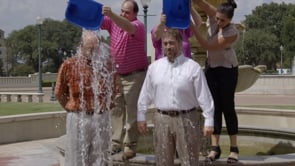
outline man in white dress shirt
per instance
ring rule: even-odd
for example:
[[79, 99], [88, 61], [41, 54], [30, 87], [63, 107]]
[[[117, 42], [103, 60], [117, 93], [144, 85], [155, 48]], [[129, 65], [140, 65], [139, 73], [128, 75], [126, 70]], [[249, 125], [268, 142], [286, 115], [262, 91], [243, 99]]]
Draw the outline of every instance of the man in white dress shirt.
[[203, 132], [205, 136], [212, 135], [214, 128], [213, 120], [214, 112], [214, 105], [212, 97], [207, 85], [207, 82], [202, 69], [199, 64], [183, 55], [182, 51], [182, 40], [181, 35], [178, 30], [172, 29], [163, 32], [162, 41], [165, 57], [156, 61], [149, 66], [147, 73], [138, 101], [138, 128], [141, 134], [148, 134], [147, 126], [145, 114], [152, 103], [157, 110], [154, 117], [154, 141], [156, 161], [157, 165], [162, 166], [172, 166], [174, 162], [175, 151], [177, 150], [182, 166], [199, 166], [198, 162], [200, 145], [200, 132], [198, 114], [196, 107], [201, 107], [205, 121]]

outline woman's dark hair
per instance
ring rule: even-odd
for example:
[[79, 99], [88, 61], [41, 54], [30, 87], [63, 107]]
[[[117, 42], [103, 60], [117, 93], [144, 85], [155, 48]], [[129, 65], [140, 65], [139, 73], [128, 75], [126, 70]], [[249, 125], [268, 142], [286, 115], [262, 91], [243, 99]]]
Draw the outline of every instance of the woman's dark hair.
[[227, 2], [223, 3], [217, 8], [217, 12], [224, 14], [230, 19], [232, 19], [234, 15], [234, 11], [236, 7], [237, 9], [237, 5], [234, 0], [228, 0]]

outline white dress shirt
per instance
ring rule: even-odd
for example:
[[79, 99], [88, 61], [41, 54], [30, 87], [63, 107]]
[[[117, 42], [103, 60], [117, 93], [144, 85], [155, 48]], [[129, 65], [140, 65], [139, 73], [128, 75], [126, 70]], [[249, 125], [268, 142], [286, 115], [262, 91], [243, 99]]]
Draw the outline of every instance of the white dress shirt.
[[205, 117], [205, 127], [214, 127], [213, 117], [214, 119], [214, 103], [203, 71], [199, 64], [189, 58], [185, 57], [182, 54], [175, 59], [174, 64], [168, 61], [167, 57], [164, 57], [154, 62], [149, 66], [144, 83], [142, 87], [138, 101], [138, 112], [137, 121], [146, 121], [145, 114], [151, 104], [153, 104], [158, 109], [165, 111], [174, 110], [172, 111], [184, 110], [188, 110], [192, 108], [200, 106], [203, 112], [203, 116]]

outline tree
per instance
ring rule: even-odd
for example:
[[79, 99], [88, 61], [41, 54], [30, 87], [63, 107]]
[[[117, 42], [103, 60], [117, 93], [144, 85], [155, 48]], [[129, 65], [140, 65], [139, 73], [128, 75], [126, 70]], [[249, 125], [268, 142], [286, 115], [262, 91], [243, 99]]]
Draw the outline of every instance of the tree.
[[239, 41], [239, 45], [243, 44], [242, 42], [244, 39], [244, 50], [243, 48], [237, 49], [237, 51], [238, 55], [244, 55], [242, 56], [238, 56], [239, 62], [244, 62], [244, 64], [249, 64], [254, 66], [258, 65], [263, 64], [267, 65], [267, 67], [271, 68], [275, 66], [276, 64], [276, 59], [278, 58], [274, 52], [276, 51], [275, 48], [279, 46], [277, 37], [273, 34], [269, 33], [267, 33], [259, 29], [252, 29], [248, 31], [243, 35], [243, 39]]
[[280, 45], [284, 45], [284, 67], [290, 67], [291, 58], [292, 52], [294, 57], [295, 41], [294, 42], [295, 31], [295, 20], [294, 22], [295, 14], [295, 5], [282, 3], [283, 4], [271, 3], [269, 4], [264, 4], [255, 8], [251, 15], [247, 15], [245, 21], [243, 22], [246, 28], [244, 33], [245, 34], [241, 33], [241, 39], [236, 46], [238, 57], [240, 63], [245, 63], [253, 65], [264, 64], [268, 66], [268, 70], [276, 70], [277, 65], [280, 61]]
[[0, 57], [0, 76], [4, 76], [4, 71], [3, 73], [4, 69], [3, 71], [3, 65], [4, 67], [2, 59]]
[[284, 17], [284, 19], [281, 33], [282, 39], [282, 44], [284, 47], [283, 54], [284, 52], [284, 66], [288, 66], [288, 67], [292, 66], [293, 58], [295, 58], [295, 39], [294, 41], [295, 33], [295, 8], [293, 9], [291, 9], [290, 14]]
[[[71, 52], [75, 51], [80, 39], [82, 29], [70, 24], [66, 21], [57, 21], [50, 19], [45, 19], [45, 20], [41, 27], [41, 60], [44, 65], [43, 70], [46, 69], [46, 72], [57, 72], [59, 65], [61, 64], [64, 57], [60, 57], [59, 51], [67, 53], [66, 56], [71, 56]], [[8, 56], [12, 59], [11, 63], [13, 68], [17, 67], [17, 64], [23, 64], [32, 67], [33, 71], [31, 72], [38, 72], [38, 36], [38, 25], [30, 25], [21, 30], [12, 32], [7, 39], [7, 46], [10, 51], [8, 51]], [[12, 74], [21, 73], [21, 71], [16, 71], [14, 68], [13, 70]], [[23, 67], [20, 68], [23, 69]]]

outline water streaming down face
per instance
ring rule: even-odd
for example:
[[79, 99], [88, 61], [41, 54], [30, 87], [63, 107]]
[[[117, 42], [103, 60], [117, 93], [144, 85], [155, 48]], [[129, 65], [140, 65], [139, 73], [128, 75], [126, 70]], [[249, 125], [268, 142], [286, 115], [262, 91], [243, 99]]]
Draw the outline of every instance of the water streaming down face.
[[[110, 113], [112, 102], [114, 82], [114, 70], [109, 52], [108, 46], [100, 41], [99, 31], [91, 31], [83, 30], [82, 41], [81, 45], [76, 52], [79, 59], [76, 65], [78, 71], [80, 71], [80, 80], [79, 84], [80, 92], [80, 110], [82, 110], [82, 116], [79, 120], [78, 124], [79, 138], [82, 150], [81, 153], [82, 166], [87, 166], [90, 162], [94, 166], [110, 165], [111, 159], [110, 161], [111, 141], [111, 132]], [[85, 108], [89, 101], [85, 94], [87, 90], [92, 90], [91, 94], [93, 95], [93, 103], [94, 115], [87, 115]], [[86, 75], [82, 69], [85, 68], [85, 63], [80, 63], [86, 60], [92, 68], [91, 75]], [[91, 87], [84, 87], [90, 85], [87, 81], [91, 81]]]

